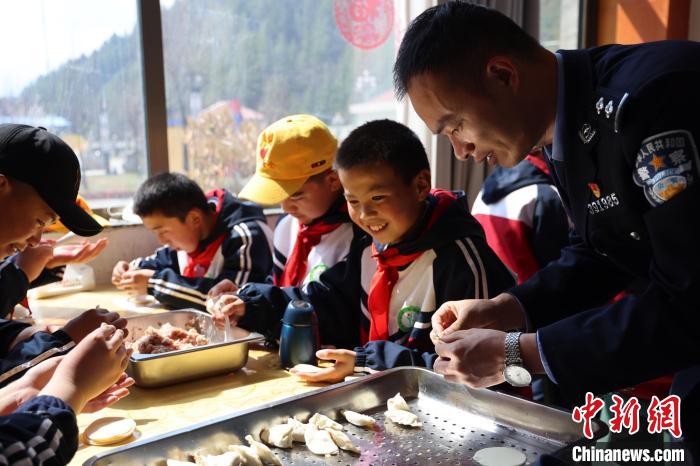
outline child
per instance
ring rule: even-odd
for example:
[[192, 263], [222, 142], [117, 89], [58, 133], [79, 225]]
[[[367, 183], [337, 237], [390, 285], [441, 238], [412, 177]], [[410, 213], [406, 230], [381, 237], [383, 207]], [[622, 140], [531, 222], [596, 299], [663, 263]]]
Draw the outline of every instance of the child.
[[[100, 232], [102, 227], [75, 203], [80, 180], [79, 163], [73, 151], [61, 139], [41, 128], [12, 124], [2, 124], [0, 128], [0, 211], [3, 215], [3, 223], [0, 229], [0, 260], [13, 253], [28, 252], [39, 244], [43, 229], [60, 218], [67, 227], [81, 236], [91, 236]], [[50, 333], [44, 327], [8, 320], [0, 319], [0, 387], [21, 376], [24, 370], [49, 357], [67, 352], [86, 335], [104, 322], [123, 328], [127, 324], [118, 314], [104, 310], [89, 310], [69, 322], [63, 329]], [[3, 314], [25, 297], [29, 282], [26, 273], [12, 261], [0, 262], [0, 301]]]
[[305, 377], [311, 380], [339, 381], [355, 369], [378, 370], [396, 366], [416, 364], [431, 367], [434, 361], [433, 346], [429, 337], [431, 317], [438, 305], [449, 300], [491, 296], [513, 285], [513, 277], [486, 244], [482, 228], [469, 213], [463, 194], [430, 189], [430, 173], [427, 155], [415, 134], [403, 125], [389, 120], [369, 122], [354, 130], [340, 146], [336, 162], [352, 221], [367, 234], [354, 238], [347, 258], [321, 275], [319, 282], [312, 282], [301, 288], [282, 288], [252, 283], [237, 292], [237, 296], [223, 295], [214, 306], [218, 319], [223, 313], [242, 327], [279, 337], [280, 317], [290, 299], [298, 298], [310, 301], [317, 311], [322, 345], [333, 345], [341, 350], [323, 350], [316, 354], [321, 358], [337, 360], [336, 366]]
[[260, 207], [250, 202], [243, 202], [226, 190], [218, 189], [205, 194], [194, 181], [179, 173], [163, 173], [147, 179], [139, 188], [134, 199], [134, 212], [141, 217], [145, 226], [156, 234], [163, 247], [150, 257], [136, 259], [130, 263], [119, 261], [113, 271], [112, 281], [118, 287], [137, 295], [150, 294], [159, 301], [175, 308], [192, 307], [206, 311], [207, 293], [216, 282], [226, 278], [231, 280], [239, 287], [250, 281], [265, 282], [272, 268], [271, 233]]
[[300, 286], [319, 277], [322, 272], [344, 258], [348, 251], [353, 235], [353, 229], [342, 194], [342, 188], [337, 174], [332, 167], [337, 147], [336, 139], [319, 119], [308, 115], [293, 115], [281, 119], [265, 129], [258, 138], [256, 173], [240, 193], [240, 197], [265, 205], [280, 204], [286, 215], [279, 220], [274, 232], [274, 258], [273, 275], [274, 283], [279, 286]]

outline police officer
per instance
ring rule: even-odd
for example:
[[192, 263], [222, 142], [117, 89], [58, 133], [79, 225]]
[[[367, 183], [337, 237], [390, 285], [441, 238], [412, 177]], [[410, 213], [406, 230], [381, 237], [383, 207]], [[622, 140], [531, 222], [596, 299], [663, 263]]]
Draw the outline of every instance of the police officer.
[[[615, 45], [550, 53], [505, 16], [489, 9], [457, 1], [430, 8], [412, 22], [402, 42], [394, 68], [398, 96], [408, 95], [416, 112], [433, 132], [449, 137], [457, 159], [471, 158], [508, 167], [517, 163], [534, 147], [545, 147], [548, 165], [576, 231], [561, 256], [526, 282], [490, 300], [472, 300], [444, 303], [432, 318], [439, 356], [434, 369], [449, 378], [478, 388], [507, 381], [515, 385], [528, 384], [531, 373], [546, 373], [572, 402], [580, 404], [586, 392], [605, 393], [675, 372], [674, 387], [682, 397], [682, 420], [686, 435], [696, 432], [700, 414], [698, 386], [700, 375], [700, 166], [697, 146], [700, 136], [700, 43], [669, 41], [630, 46]], [[641, 293], [610, 303], [611, 298], [634, 283]]]

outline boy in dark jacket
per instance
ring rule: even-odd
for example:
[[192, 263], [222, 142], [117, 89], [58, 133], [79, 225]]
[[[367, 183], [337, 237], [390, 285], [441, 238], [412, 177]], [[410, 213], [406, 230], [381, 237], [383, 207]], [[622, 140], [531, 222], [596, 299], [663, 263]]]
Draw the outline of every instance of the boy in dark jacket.
[[134, 199], [134, 212], [142, 218], [145, 226], [155, 233], [164, 247], [157, 250], [154, 255], [144, 258], [137, 258], [130, 263], [119, 261], [113, 271], [112, 281], [118, 288], [127, 290], [133, 294], [150, 294], [159, 301], [174, 308], [192, 307], [206, 311], [207, 292], [219, 281], [227, 278], [240, 286], [250, 281], [264, 282], [272, 270], [271, 234], [261, 208], [254, 203], [242, 201], [223, 188], [204, 193], [194, 181], [179, 173], [163, 173], [147, 179], [139, 188]]
[[339, 381], [354, 371], [378, 370], [403, 365], [432, 366], [435, 358], [429, 334], [431, 315], [442, 302], [469, 297], [490, 296], [513, 285], [513, 277], [488, 246], [481, 227], [469, 213], [463, 194], [430, 189], [430, 171], [427, 156], [419, 140], [410, 129], [394, 121], [382, 120], [368, 123], [354, 130], [340, 146], [336, 161], [351, 219], [365, 234], [355, 236], [346, 259], [322, 274], [319, 281], [310, 283], [302, 288], [282, 288], [252, 283], [237, 292], [237, 296], [222, 296], [215, 307], [215, 318], [225, 314], [242, 327], [266, 333], [274, 338], [279, 335], [279, 321], [288, 302], [296, 298], [311, 301], [318, 315], [321, 343], [342, 349], [322, 350], [317, 354], [320, 358], [336, 360], [335, 366], [313, 374], [298, 374], [313, 381]]

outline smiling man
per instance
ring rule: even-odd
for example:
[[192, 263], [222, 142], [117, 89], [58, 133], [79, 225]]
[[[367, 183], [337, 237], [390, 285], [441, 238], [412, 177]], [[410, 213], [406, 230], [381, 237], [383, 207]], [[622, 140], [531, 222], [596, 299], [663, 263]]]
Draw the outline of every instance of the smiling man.
[[[445, 303], [432, 318], [439, 358], [434, 368], [451, 379], [479, 387], [506, 381], [517, 385], [529, 381], [529, 372], [546, 373], [572, 401], [579, 402], [587, 391], [604, 393], [676, 371], [674, 389], [683, 399], [683, 425], [686, 435], [697, 429], [700, 346], [700, 299], [695, 291], [700, 283], [700, 219], [697, 214], [700, 168], [698, 158], [700, 91], [700, 44], [690, 42], [670, 41], [630, 46], [614, 45], [583, 50], [548, 52], [505, 16], [493, 10], [461, 2], [450, 2], [425, 11], [411, 24], [401, 44], [394, 70], [398, 96], [408, 96], [416, 111], [432, 131], [450, 138], [456, 157], [509, 167], [521, 161], [533, 147], [544, 147], [548, 166], [577, 232], [558, 259], [524, 283], [492, 299]], [[611, 298], [636, 282], [639, 293], [609, 304]], [[517, 328], [529, 333], [506, 332]]]

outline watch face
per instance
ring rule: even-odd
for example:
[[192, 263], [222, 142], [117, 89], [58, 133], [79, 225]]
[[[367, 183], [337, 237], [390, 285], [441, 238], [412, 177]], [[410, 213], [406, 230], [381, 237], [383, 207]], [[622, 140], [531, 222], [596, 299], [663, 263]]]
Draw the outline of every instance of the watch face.
[[523, 387], [527, 386], [531, 384], [532, 380], [531, 374], [523, 367], [518, 365], [510, 365], [505, 368], [503, 374], [506, 382], [516, 387]]

